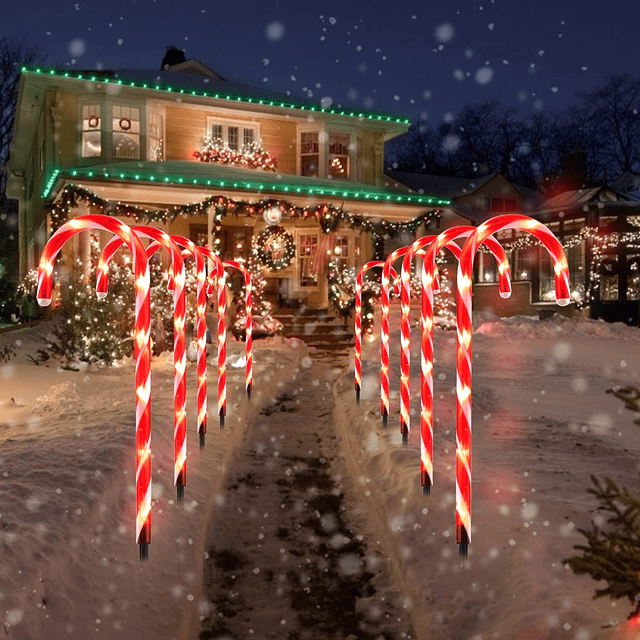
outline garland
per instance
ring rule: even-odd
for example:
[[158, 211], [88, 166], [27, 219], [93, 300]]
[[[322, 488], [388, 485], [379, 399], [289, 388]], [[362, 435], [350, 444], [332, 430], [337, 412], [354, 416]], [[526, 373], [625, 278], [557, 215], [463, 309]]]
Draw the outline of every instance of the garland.
[[250, 169], [262, 169], [266, 171], [276, 171], [277, 163], [276, 159], [268, 152], [264, 148], [261, 141], [254, 141], [243, 146], [240, 151], [232, 149], [219, 138], [213, 138], [207, 135], [200, 150], [193, 153], [193, 157], [201, 162], [225, 164]]
[[210, 208], [214, 208], [214, 224], [220, 224], [223, 216], [229, 214], [262, 217], [266, 209], [279, 208], [285, 218], [307, 220], [316, 219], [325, 234], [336, 230], [340, 224], [372, 234], [379, 247], [384, 248], [384, 236], [393, 237], [400, 233], [407, 232], [415, 234], [420, 226], [434, 219], [440, 220], [439, 210], [432, 210], [421, 214], [411, 220], [397, 223], [382, 219], [374, 220], [358, 214], [351, 213], [327, 203], [313, 206], [299, 207], [285, 201], [274, 199], [266, 199], [255, 203], [233, 199], [223, 196], [212, 196], [200, 202], [187, 205], [177, 205], [162, 209], [158, 208], [149, 208], [126, 204], [112, 203], [99, 197], [94, 193], [76, 185], [67, 185], [63, 189], [58, 200], [44, 206], [45, 210], [51, 218], [54, 231], [67, 221], [69, 210], [83, 203], [105, 214], [133, 218], [136, 223], [149, 222], [170, 223], [180, 216], [191, 216], [206, 215]]
[[259, 233], [256, 240], [256, 246], [258, 258], [260, 262], [271, 270], [280, 270], [288, 267], [291, 263], [295, 255], [295, 244], [293, 236], [282, 227], [278, 226], [268, 226]]

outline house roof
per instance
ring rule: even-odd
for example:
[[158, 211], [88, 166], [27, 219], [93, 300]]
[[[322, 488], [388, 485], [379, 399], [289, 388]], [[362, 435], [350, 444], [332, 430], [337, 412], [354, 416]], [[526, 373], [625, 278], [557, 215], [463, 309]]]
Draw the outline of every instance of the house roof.
[[575, 209], [596, 204], [601, 207], [629, 207], [638, 208], [640, 205], [640, 198], [630, 193], [626, 193], [610, 187], [595, 187], [591, 188], [567, 191], [550, 198], [539, 207], [539, 211], [552, 212]]
[[387, 171], [386, 174], [390, 179], [387, 186], [392, 186], [394, 181], [404, 185], [418, 193], [426, 193], [433, 194], [440, 197], [450, 199], [472, 193], [491, 180], [498, 174], [494, 173], [474, 179], [460, 178], [427, 174], [420, 174], [408, 172], [392, 171]]
[[640, 176], [629, 172], [625, 172], [615, 181], [611, 184], [611, 188], [619, 191], [628, 192], [635, 192], [640, 190]]
[[141, 161], [125, 161], [89, 166], [80, 166], [56, 170], [45, 184], [44, 199], [50, 195], [59, 179], [81, 177], [95, 179], [113, 180], [162, 185], [175, 184], [186, 186], [213, 187], [261, 193], [267, 196], [273, 194], [331, 196], [360, 201], [437, 206], [449, 205], [448, 199], [425, 195], [409, 194], [355, 182], [332, 179], [324, 179], [237, 168], [226, 165], [188, 161], [169, 161], [163, 162]]
[[108, 70], [74, 71], [23, 67], [21, 71], [23, 75], [63, 78], [73, 80], [78, 80], [85, 84], [89, 82], [114, 84], [135, 87], [166, 94], [180, 94], [267, 106], [352, 117], [365, 121], [408, 125], [412, 121], [408, 118], [384, 113], [363, 111], [358, 109], [337, 107], [323, 107], [318, 103], [305, 98], [291, 97], [265, 89], [226, 80], [217, 74], [213, 76], [202, 73], [196, 73], [186, 68], [182, 71], [169, 69], [155, 71], [134, 69], [115, 71]]

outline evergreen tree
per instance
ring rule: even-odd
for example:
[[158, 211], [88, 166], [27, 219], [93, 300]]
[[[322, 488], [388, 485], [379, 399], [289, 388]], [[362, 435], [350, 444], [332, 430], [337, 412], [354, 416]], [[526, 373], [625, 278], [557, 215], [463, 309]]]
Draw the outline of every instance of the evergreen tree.
[[640, 614], [640, 497], [630, 494], [627, 488], [619, 489], [613, 480], [604, 477], [604, 483], [591, 475], [595, 488], [591, 488], [587, 491], [595, 496], [601, 504], [596, 510], [611, 514], [606, 523], [610, 526], [605, 530], [594, 522], [591, 529], [577, 529], [587, 538], [587, 545], [575, 545], [574, 549], [582, 551], [583, 555], [563, 560], [577, 574], [589, 574], [596, 580], [607, 581], [608, 587], [601, 589], [596, 589], [594, 599], [605, 596], [617, 599], [627, 597], [634, 608], [629, 615], [629, 619]]

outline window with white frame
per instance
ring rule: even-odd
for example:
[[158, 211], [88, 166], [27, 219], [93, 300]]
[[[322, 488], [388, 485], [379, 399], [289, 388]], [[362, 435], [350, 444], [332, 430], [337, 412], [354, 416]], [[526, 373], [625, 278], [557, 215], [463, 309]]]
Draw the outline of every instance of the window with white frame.
[[117, 105], [113, 105], [112, 110], [112, 129], [113, 157], [127, 159], [140, 159], [140, 109], [136, 107], [130, 107]]
[[148, 127], [148, 160], [159, 162], [164, 160], [164, 117], [162, 113], [155, 111], [149, 112]]
[[333, 261], [337, 263], [338, 270], [341, 271], [348, 269], [350, 266], [349, 237], [345, 235], [338, 235], [337, 234], [333, 251]]
[[251, 123], [234, 122], [221, 120], [211, 117], [207, 117], [207, 132], [213, 141], [219, 141], [233, 150], [240, 151], [248, 147], [259, 139], [259, 128], [257, 124]]
[[300, 161], [301, 175], [306, 176], [319, 177], [320, 155], [319, 132], [315, 131], [313, 132], [302, 132], [300, 140]]
[[81, 157], [85, 158], [96, 157], [100, 157], [102, 153], [102, 140], [101, 142], [102, 131], [101, 104], [84, 104], [82, 108], [81, 152]]
[[350, 133], [334, 132], [330, 132], [328, 141], [329, 145], [328, 150], [328, 176], [333, 178], [346, 179], [350, 177], [349, 157]]
[[299, 145], [298, 149], [299, 157], [299, 174], [305, 176], [363, 181], [364, 177], [364, 142], [362, 137], [352, 132], [346, 131], [326, 130], [320, 128], [312, 131], [299, 131]]
[[299, 287], [318, 287], [318, 275], [317, 271], [314, 267], [318, 250], [318, 232], [306, 233], [301, 232], [298, 236], [298, 255]]

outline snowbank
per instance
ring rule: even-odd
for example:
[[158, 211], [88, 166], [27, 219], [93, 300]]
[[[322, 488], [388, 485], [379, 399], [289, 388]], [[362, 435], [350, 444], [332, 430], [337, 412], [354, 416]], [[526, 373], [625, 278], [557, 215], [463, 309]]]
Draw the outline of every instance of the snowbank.
[[215, 352], [210, 354], [209, 381], [209, 419], [206, 447], [200, 452], [195, 427], [195, 365], [188, 365], [188, 467], [185, 500], [177, 503], [173, 481], [173, 374], [171, 357], [161, 357], [152, 363], [153, 532], [149, 562], [139, 563], [135, 534], [135, 455], [134, 364], [125, 360], [120, 367], [71, 372], [45, 365], [36, 366], [26, 357], [39, 346], [38, 338], [51, 329], [44, 325], [1, 335], [2, 343], [20, 341], [16, 357], [0, 367], [0, 474], [0, 544], [4, 550], [0, 571], [0, 598], [5, 636], [27, 640], [69, 637], [86, 638], [98, 633], [103, 637], [167, 639], [192, 638], [206, 603], [201, 602], [203, 552], [208, 527], [224, 497], [220, 492], [225, 470], [243, 436], [245, 425], [290, 377], [294, 377], [306, 350], [302, 342], [276, 338], [254, 342], [254, 390], [251, 403], [244, 396], [244, 368], [232, 364], [244, 357], [244, 343], [228, 342], [228, 400], [226, 426], [221, 431], [217, 416]]
[[402, 447], [399, 427], [399, 322], [391, 322], [391, 413], [386, 430], [380, 420], [380, 339], [364, 340], [362, 402], [357, 406], [354, 396], [353, 366], [337, 381], [333, 391], [338, 403], [336, 420], [352, 473], [361, 479], [361, 495], [371, 531], [383, 542], [391, 568], [412, 604], [413, 625], [418, 637], [433, 640], [462, 640], [570, 638], [576, 640], [638, 640], [638, 630], [625, 621], [630, 609], [629, 603], [591, 598], [599, 584], [587, 576], [575, 576], [561, 561], [578, 553], [572, 547], [586, 541], [577, 528], [588, 527], [597, 502], [588, 493], [590, 474], [610, 476], [621, 486], [638, 487], [640, 428], [632, 422], [639, 417], [605, 390], [615, 386], [637, 385], [640, 369], [639, 329], [558, 316], [546, 321], [521, 317], [503, 320], [474, 314], [473, 447], [472, 539], [467, 560], [459, 557], [455, 537], [455, 333], [439, 329], [435, 331], [434, 405], [434, 484], [430, 498], [422, 495], [419, 478], [419, 331], [412, 331], [411, 383], [413, 400], [410, 445]]

